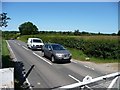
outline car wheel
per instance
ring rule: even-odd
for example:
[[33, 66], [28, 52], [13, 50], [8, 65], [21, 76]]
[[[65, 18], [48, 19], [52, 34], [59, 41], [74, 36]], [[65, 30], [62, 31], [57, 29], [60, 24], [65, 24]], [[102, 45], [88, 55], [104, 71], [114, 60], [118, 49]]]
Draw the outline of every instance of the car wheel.
[[53, 55], [51, 58], [52, 63], [56, 62], [55, 61], [55, 59]]
[[27, 44], [27, 48], [30, 49], [30, 48]]
[[68, 60], [68, 63], [71, 63], [71, 60]]
[[45, 54], [44, 51], [42, 51], [42, 55], [44, 58]]

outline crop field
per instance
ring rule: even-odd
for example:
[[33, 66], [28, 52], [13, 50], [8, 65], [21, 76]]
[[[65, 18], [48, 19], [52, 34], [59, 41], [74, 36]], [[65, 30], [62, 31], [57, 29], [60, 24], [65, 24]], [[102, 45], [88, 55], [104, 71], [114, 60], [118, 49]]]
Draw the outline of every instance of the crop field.
[[56, 34], [52, 35], [54, 34], [49, 35], [51, 34], [41, 34], [37, 35], [29, 35], [21, 36], [19, 39], [25, 42], [27, 42], [27, 39], [31, 37], [36, 37], [41, 38], [44, 42], [45, 43], [57, 43], [61, 44], [67, 48], [72, 52], [73, 56], [73, 58], [81, 60], [85, 60], [86, 57], [88, 57], [92, 58], [93, 61], [98, 61], [99, 63], [99, 60], [104, 62], [108, 61], [106, 62], [116, 62], [120, 60], [120, 56], [119, 52], [120, 54], [119, 40], [119, 36], [107, 36], [103, 35], [102, 37], [102, 35], [98, 36], [100, 35], [94, 36], [96, 35], [92, 36], [72, 36]]

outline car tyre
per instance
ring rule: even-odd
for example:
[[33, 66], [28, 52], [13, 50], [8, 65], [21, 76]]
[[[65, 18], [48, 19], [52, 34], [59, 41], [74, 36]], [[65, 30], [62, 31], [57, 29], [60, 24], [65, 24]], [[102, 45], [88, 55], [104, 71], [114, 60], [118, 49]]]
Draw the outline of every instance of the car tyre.
[[29, 48], [29, 46], [27, 45], [28, 50]]
[[55, 61], [55, 57], [53, 55], [51, 58], [52, 63], [56, 62]]
[[45, 54], [43, 50], [42, 53], [42, 57], [45, 57]]

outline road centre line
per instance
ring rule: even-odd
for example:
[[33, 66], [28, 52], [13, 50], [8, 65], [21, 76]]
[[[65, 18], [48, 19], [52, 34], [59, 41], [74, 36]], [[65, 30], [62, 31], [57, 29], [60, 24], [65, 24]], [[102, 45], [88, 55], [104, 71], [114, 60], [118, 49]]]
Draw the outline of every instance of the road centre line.
[[68, 76], [77, 81], [78, 82], [82, 82], [80, 81], [73, 76], [69, 74]]
[[[82, 82], [80, 81], [76, 78], [73, 76], [69, 74], [68, 76], [75, 80], [79, 83]], [[89, 86], [85, 85], [85, 86], [91, 90], [92, 90]]]
[[90, 68], [88, 66], [84, 65], [86, 68]]
[[84, 65], [84, 67], [94, 70], [95, 69], [88, 66]]
[[30, 50], [24, 46], [21, 47], [25, 48], [23, 49]]
[[93, 70], [94, 70], [94, 68], [90, 68]]
[[84, 86], [86, 87], [90, 90], [94, 90], [93, 89], [86, 85]]
[[115, 78], [114, 78], [108, 88], [108, 90], [113, 87], [113, 86], [117, 80], [119, 78], [117, 77]]
[[37, 54], [33, 52], [33, 54], [46, 62], [51, 65], [53, 64], [51, 63], [42, 57]]
[[[84, 67], [94, 70], [95, 70], [95, 69], [88, 66], [84, 65]], [[77, 64], [78, 62], [77, 61], [72, 59], [71, 62], [72, 62]]]
[[37, 84], [40, 85], [42, 83], [38, 82]]
[[20, 46], [20, 44], [18, 42], [17, 44]]

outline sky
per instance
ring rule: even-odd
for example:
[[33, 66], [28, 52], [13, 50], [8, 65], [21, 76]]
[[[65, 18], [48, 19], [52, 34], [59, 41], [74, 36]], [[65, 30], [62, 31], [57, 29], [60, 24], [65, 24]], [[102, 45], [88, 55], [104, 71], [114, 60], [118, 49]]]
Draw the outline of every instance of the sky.
[[30, 22], [31, 22], [38, 27], [39, 31], [73, 31], [79, 29], [80, 32], [85, 31], [87, 32], [98, 33], [98, 32], [110, 34], [113, 33], [117, 33], [118, 31], [118, 3], [116, 2], [2, 2], [2, 12], [6, 12], [11, 19], [8, 23], [8, 27], [2, 29], [5, 31], [19, 31], [18, 27], [22, 24], [29, 21]]
[[0, 0], [3, 2], [119, 2], [120, 0]]

